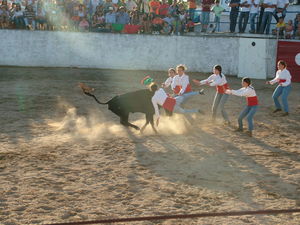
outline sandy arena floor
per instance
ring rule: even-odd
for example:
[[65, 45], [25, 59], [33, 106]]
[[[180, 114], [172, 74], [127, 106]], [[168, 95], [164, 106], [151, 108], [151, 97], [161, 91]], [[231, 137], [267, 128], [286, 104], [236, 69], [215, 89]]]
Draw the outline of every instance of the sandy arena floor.
[[[190, 108], [199, 107], [206, 111], [206, 115], [176, 116], [171, 119], [162, 118], [158, 129], [160, 134], [155, 136], [149, 125], [144, 135], [132, 129], [126, 129], [119, 124], [118, 117], [107, 110], [107, 106], [98, 105], [92, 98], [85, 96], [77, 86], [77, 82], [84, 82], [96, 89], [95, 93], [101, 100], [106, 100], [116, 95], [143, 88], [138, 82], [145, 75], [150, 74], [161, 83], [166, 77], [166, 73], [157, 72], [73, 69], [25, 68], [0, 68], [0, 75], [0, 204], [0, 224], [7, 225], [22, 224], [36, 224], [93, 220], [108, 218], [227, 211], [300, 208], [300, 84], [294, 83], [292, 92], [289, 98], [291, 114], [288, 118], [272, 114], [273, 104], [271, 96], [275, 86], [266, 86], [263, 81], [255, 80], [254, 85], [259, 96], [261, 105], [255, 117], [255, 130], [253, 138], [233, 132], [233, 128], [223, 126], [220, 118], [215, 125], [210, 121], [210, 109], [215, 90], [205, 86], [206, 96], [195, 96], [186, 106]], [[279, 224], [300, 225], [300, 213], [291, 215], [224, 217], [184, 220], [174, 220], [132, 223], [137, 224]], [[245, 103], [244, 99], [232, 96], [228, 101], [226, 107], [231, 120], [235, 126], [237, 117]], [[145, 122], [142, 114], [131, 114], [130, 121], [140, 126]], [[228, 77], [232, 88], [236, 89], [240, 87], [240, 78]], [[202, 79], [207, 75], [191, 74], [192, 78]]]

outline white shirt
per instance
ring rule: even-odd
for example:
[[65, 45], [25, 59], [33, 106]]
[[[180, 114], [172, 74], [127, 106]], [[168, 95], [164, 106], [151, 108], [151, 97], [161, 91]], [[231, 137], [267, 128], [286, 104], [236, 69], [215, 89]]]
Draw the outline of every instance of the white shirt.
[[137, 5], [133, 0], [131, 0], [126, 2], [126, 7], [128, 11], [133, 11], [135, 7], [136, 9]]
[[255, 0], [252, 2], [251, 0], [250, 13], [258, 13], [259, 5], [260, 0], [259, 2], [259, 0]]
[[[276, 7], [277, 3], [277, 0], [263, 0], [263, 4], [269, 5], [270, 6], [275, 5]], [[264, 12], [274, 12], [275, 8], [265, 8]]]
[[252, 0], [243, 0], [239, 3], [242, 4], [247, 4], [250, 6], [248, 7], [240, 7], [240, 11], [243, 12], [249, 12], [250, 11], [251, 1]]
[[170, 86], [171, 85], [173, 81], [173, 77], [169, 77], [164, 83], [164, 87], [166, 87], [166, 88]]
[[277, 8], [284, 8], [286, 4], [289, 4], [289, 0], [277, 0]]
[[269, 81], [272, 85], [278, 82], [280, 81], [278, 80], [286, 80], [286, 81], [280, 84], [280, 85], [284, 87], [290, 85], [291, 83], [291, 77], [292, 79], [290, 72], [286, 69], [282, 69], [284, 70], [278, 70], [276, 73], [276, 75], [274, 79], [270, 81]]
[[210, 76], [205, 80], [201, 80], [200, 83], [201, 84], [209, 84], [209, 86], [221, 86], [227, 83], [227, 82], [226, 78], [224, 74], [223, 73], [221, 78], [221, 76], [216, 74], [213, 74]]
[[242, 89], [236, 90], [228, 90], [228, 92], [232, 94], [237, 96], [252, 97], [256, 96], [256, 93], [254, 88], [250, 85], [251, 86], [240, 88]]
[[160, 115], [159, 113], [159, 110], [158, 105], [163, 106], [163, 105], [166, 100], [168, 96], [165, 91], [161, 88], [159, 89], [158, 89], [155, 93], [152, 98], [152, 103], [154, 107], [155, 111], [155, 115], [158, 119]]
[[181, 90], [180, 90], [179, 94], [183, 94], [185, 91], [189, 83], [189, 76], [185, 74], [184, 74], [181, 76], [178, 75], [174, 76], [173, 81], [171, 85], [172, 89], [173, 89], [177, 86], [181, 86]]

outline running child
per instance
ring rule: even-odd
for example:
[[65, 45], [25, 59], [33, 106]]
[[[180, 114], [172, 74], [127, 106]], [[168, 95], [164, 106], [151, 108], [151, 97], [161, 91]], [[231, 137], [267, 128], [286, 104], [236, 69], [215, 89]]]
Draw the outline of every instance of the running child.
[[243, 78], [242, 81], [242, 88], [238, 90], [232, 90], [228, 89], [224, 92], [227, 94], [246, 97], [247, 101], [247, 105], [244, 109], [240, 114], [238, 119], [238, 123], [239, 127], [236, 131], [241, 132], [243, 131], [243, 124], [242, 120], [246, 117], [247, 117], [248, 127], [248, 132], [247, 132], [250, 137], [252, 137], [253, 125], [253, 117], [257, 110], [258, 106], [258, 99], [255, 90], [251, 85], [251, 81], [250, 78]]

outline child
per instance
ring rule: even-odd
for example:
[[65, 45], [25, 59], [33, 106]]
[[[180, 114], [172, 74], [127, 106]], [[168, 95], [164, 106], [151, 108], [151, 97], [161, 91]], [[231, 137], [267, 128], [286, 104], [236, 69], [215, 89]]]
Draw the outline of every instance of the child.
[[163, 26], [160, 32], [162, 34], [169, 35], [170, 34], [172, 29], [170, 25], [166, 22], [163, 22]]
[[215, 4], [212, 8], [211, 11], [214, 12], [215, 16], [214, 23], [215, 21], [215, 27], [212, 32], [216, 32], [214, 31], [220, 32], [220, 22], [221, 14], [225, 9], [219, 5], [220, 1], [221, 0], [215, 0]]
[[194, 83], [200, 86], [200, 85], [204, 85], [215, 86], [216, 88], [216, 94], [213, 102], [212, 111], [212, 118], [214, 122], [215, 120], [218, 108], [220, 107], [224, 122], [225, 125], [230, 125], [229, 119], [224, 107], [226, 102], [228, 98], [228, 94], [225, 93], [225, 91], [230, 88], [229, 87], [225, 76], [222, 72], [222, 67], [219, 65], [215, 65], [213, 69], [213, 74], [206, 79], [201, 81], [197, 80], [193, 80]]
[[293, 28], [292, 20], [290, 20], [289, 20], [287, 25], [286, 23], [285, 32], [285, 38], [287, 39], [291, 39], [293, 32], [294, 26]]
[[186, 31], [189, 32], [194, 32], [194, 29], [195, 25], [192, 19], [190, 18], [188, 18], [188, 22], [186, 24]]
[[176, 74], [176, 70], [174, 68], [170, 68], [168, 71], [168, 76], [169, 76], [167, 80], [163, 83], [162, 82], [162, 87], [165, 88], [169, 87], [172, 83], [173, 81], [173, 79]]
[[83, 17], [80, 23], [79, 24], [79, 30], [82, 31], [88, 31], [89, 29], [89, 22], [88, 22], [86, 17]]
[[284, 18], [282, 17], [280, 17], [278, 23], [276, 25], [276, 33], [277, 37], [282, 37], [284, 36], [284, 32], [286, 24], [284, 22]]
[[240, 114], [238, 120], [239, 128], [235, 131], [242, 132], [243, 130], [243, 125], [242, 121], [247, 115], [248, 126], [248, 130], [250, 130], [246, 133], [251, 137], [252, 137], [253, 125], [253, 117], [257, 110], [258, 104], [258, 99], [256, 93], [254, 89], [251, 85], [251, 80], [248, 78], [243, 78], [242, 83], [242, 88], [238, 90], [231, 90], [227, 89], [225, 92], [226, 94], [230, 94], [238, 96], [242, 96], [246, 97], [247, 101], [247, 105], [244, 109]]
[[188, 77], [185, 73], [186, 69], [187, 69], [185, 65], [181, 64], [176, 67], [177, 76], [174, 76], [172, 84], [172, 90], [173, 90], [175, 95], [182, 95], [187, 93], [192, 92], [191, 86], [189, 80], [189, 75]]
[[291, 76], [290, 72], [285, 68], [287, 68], [287, 64], [284, 60], [279, 60], [277, 65], [278, 69], [277, 73], [276, 71], [276, 76], [273, 80], [265, 82], [272, 85], [276, 83], [280, 83], [279, 84], [275, 90], [272, 97], [274, 101], [276, 109], [272, 112], [275, 113], [282, 111], [281, 106], [281, 105], [278, 100], [279, 96], [283, 95], [282, 96], [282, 100], [284, 112], [285, 113], [281, 116], [288, 116], [289, 114], [289, 110], [287, 98], [291, 90]]

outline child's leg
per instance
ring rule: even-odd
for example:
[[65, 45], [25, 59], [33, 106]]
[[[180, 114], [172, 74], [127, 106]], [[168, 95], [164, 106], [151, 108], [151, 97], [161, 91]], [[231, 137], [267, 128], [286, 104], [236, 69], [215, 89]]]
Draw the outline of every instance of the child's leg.
[[278, 99], [278, 97], [282, 94], [283, 88], [283, 87], [278, 85], [273, 94], [272, 97], [274, 101], [276, 108], [277, 109], [281, 109], [281, 105]]
[[284, 87], [283, 86], [282, 96], [282, 100], [283, 108], [285, 112], [289, 112], [288, 100], [287, 99], [291, 90], [291, 85], [288, 86]]
[[251, 106], [248, 114], [247, 115], [248, 127], [249, 131], [252, 131], [253, 129], [253, 117], [257, 110], [257, 106]]
[[250, 107], [248, 106], [246, 106], [242, 112], [240, 114], [238, 119], [239, 129], [241, 130], [243, 129], [243, 125], [242, 121], [244, 117], [246, 117], [250, 110]]
[[223, 93], [219, 104], [219, 105], [222, 115], [225, 121], [229, 122], [229, 121], [228, 117], [227, 112], [226, 112], [224, 107], [227, 100], [229, 96], [230, 95], [224, 94]]
[[216, 117], [217, 111], [222, 95], [217, 92], [216, 93], [213, 103], [212, 108], [212, 118], [215, 119]]

